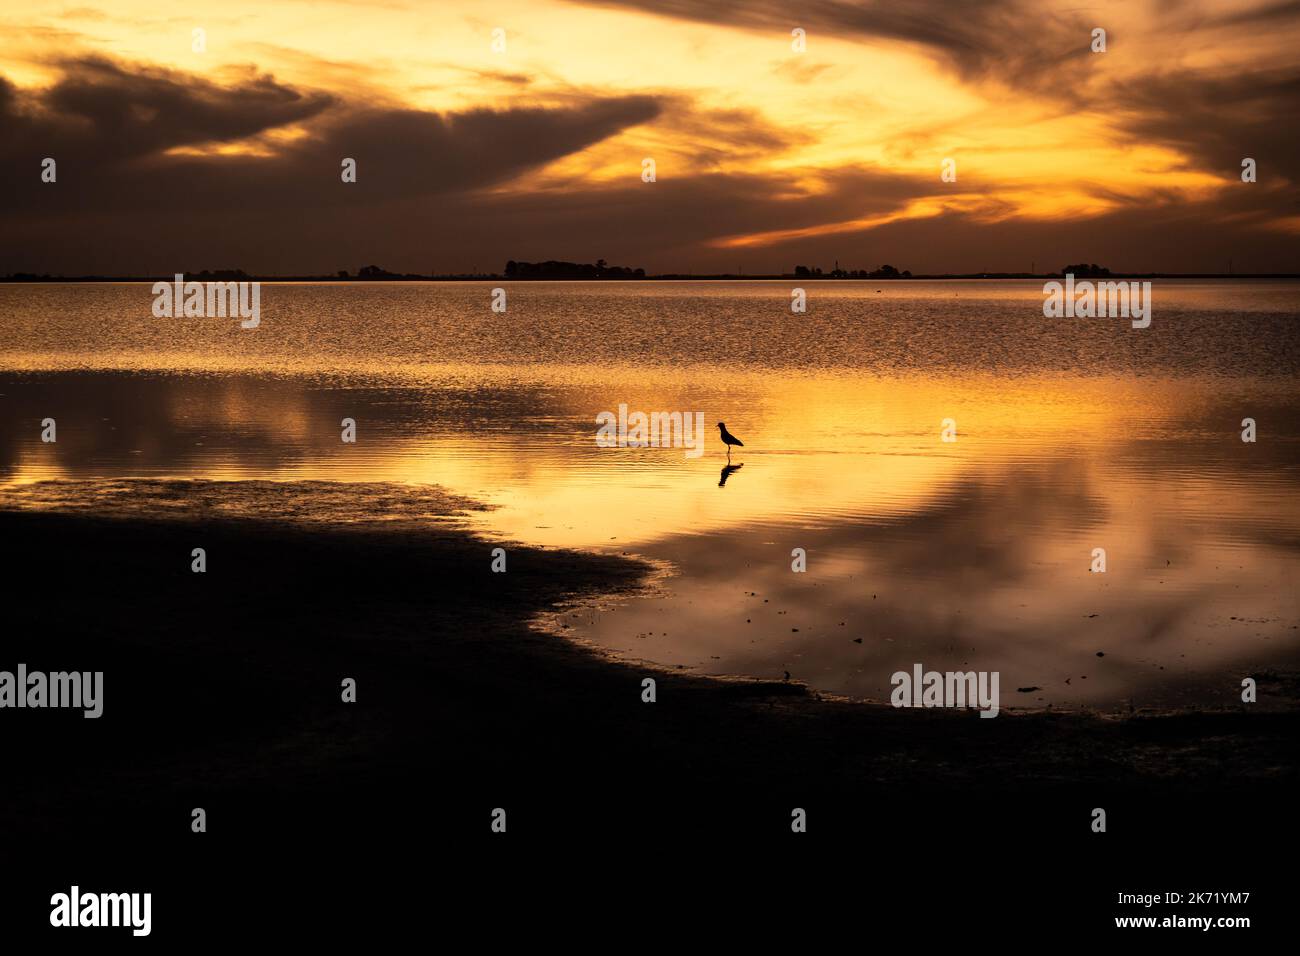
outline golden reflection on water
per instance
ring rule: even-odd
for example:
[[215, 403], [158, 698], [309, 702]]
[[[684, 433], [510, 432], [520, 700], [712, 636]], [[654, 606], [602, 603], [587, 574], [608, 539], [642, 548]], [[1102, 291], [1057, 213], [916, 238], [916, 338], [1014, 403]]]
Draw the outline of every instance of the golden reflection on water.
[[[247, 482], [222, 491], [224, 513], [264, 516], [256, 480], [350, 482], [330, 498], [330, 514], [360, 521], [393, 516], [392, 484], [441, 488], [497, 507], [464, 518], [490, 536], [549, 546], [592, 547], [649, 555], [677, 568], [661, 595], [571, 620], [575, 634], [621, 654], [706, 673], [791, 674], [825, 690], [857, 697], [887, 697], [889, 672], [912, 664], [1001, 670], [1005, 707], [1232, 703], [1240, 674], [1294, 662], [1297, 654], [1297, 437], [1291, 385], [1273, 380], [1051, 376], [703, 373], [689, 368], [661, 375], [613, 365], [602, 369], [515, 369], [488, 387], [481, 368], [423, 369], [421, 381], [351, 386], [294, 377], [76, 376], [5, 384], [4, 494], [24, 507], [43, 507], [37, 480], [83, 481], [78, 494], [94, 496], [94, 479], [187, 478]], [[705, 412], [706, 454], [692, 459], [680, 448], [597, 448], [595, 416], [621, 403], [633, 410]], [[743, 442], [721, 487], [726, 457], [714, 424], [722, 419]], [[59, 418], [59, 441], [42, 445], [37, 424], [46, 413]], [[1239, 420], [1255, 415], [1266, 441], [1242, 443]], [[358, 421], [358, 444], [339, 441], [343, 417]], [[809, 574], [790, 572], [794, 547], [808, 551]], [[1108, 551], [1106, 575], [1087, 570], [1095, 547]], [[941, 422], [955, 420], [957, 441], [941, 442]], [[121, 497], [120, 482], [101, 493]]]
[[[1295, 440], [1243, 444], [1222, 382], [1111, 377], [1000, 380], [991, 376], [895, 379], [844, 375], [680, 377], [654, 381], [606, 372], [618, 385], [594, 377], [504, 390], [501, 401], [455, 395], [447, 403], [458, 416], [478, 401], [472, 417], [450, 419], [419, 390], [375, 389], [349, 393], [289, 380], [166, 378], [138, 382], [128, 395], [98, 406], [106, 415], [59, 415], [59, 443], [41, 444], [35, 426], [12, 444], [8, 480], [140, 475], [213, 479], [327, 480], [432, 484], [501, 506], [481, 520], [494, 533], [556, 547], [641, 543], [672, 535], [787, 522], [813, 526], [848, 518], [900, 516], [934, 506], [970, 476], [994, 476], [1013, 484], [1021, 471], [1068, 461], [1057, 481], [1089, 480], [1090, 494], [1133, 529], [1161, 510], [1176, 510], [1185, 521], [1294, 523], [1296, 510], [1277, 482], [1294, 473]], [[633, 410], [705, 412], [706, 453], [696, 459], [681, 448], [597, 448], [595, 415], [621, 403]], [[1261, 412], [1289, 397], [1275, 383], [1235, 384]], [[732, 455], [736, 470], [718, 487], [726, 456], [714, 423], [721, 420], [747, 443]], [[357, 419], [359, 441], [347, 446], [339, 438], [342, 417]], [[955, 421], [956, 441], [941, 441], [943, 420]], [[117, 404], [143, 401], [126, 424]]]
[[[34, 433], [18, 443], [10, 474], [13, 480], [140, 473], [217, 479], [385, 481], [442, 485], [457, 493], [484, 495], [501, 506], [488, 521], [493, 530], [536, 543], [572, 546], [599, 544], [616, 535], [626, 542], [787, 519], [817, 522], [854, 514], [897, 514], [922, 506], [966, 470], [998, 463], [1058, 457], [1087, 446], [1096, 454], [1127, 439], [1133, 387], [1123, 382], [999, 381], [985, 377], [918, 381], [835, 375], [710, 377], [702, 383], [684, 377], [653, 382], [627, 375], [619, 385], [588, 376], [586, 381], [539, 384], [499, 411], [479, 412], [480, 421], [450, 421], [402, 395], [368, 394], [350, 412], [347, 398], [323, 389], [243, 378], [158, 380], [145, 386], [151, 408], [133, 412], [130, 432], [112, 416], [61, 415], [59, 444], [43, 445]], [[596, 414], [621, 402], [633, 410], [705, 412], [706, 454], [695, 459], [680, 448], [596, 448]], [[746, 466], [717, 487], [725, 455], [714, 424], [723, 418], [746, 443], [733, 460]], [[1146, 386], [1140, 391], [1147, 426], [1169, 414], [1181, 385], [1163, 396]], [[346, 413], [358, 420], [360, 440], [353, 447], [340, 443], [338, 423]], [[944, 418], [956, 420], [956, 442], [939, 440]], [[448, 381], [470, 376], [469, 370], [449, 370]]]

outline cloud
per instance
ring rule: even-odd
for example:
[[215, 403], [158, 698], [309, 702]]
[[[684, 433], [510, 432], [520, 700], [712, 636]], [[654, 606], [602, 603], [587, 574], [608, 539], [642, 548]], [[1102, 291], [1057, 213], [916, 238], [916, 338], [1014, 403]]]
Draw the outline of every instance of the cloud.
[[1077, 11], [1045, 12], [1039, 0], [914, 0], [904, 3], [892, 0], [813, 0], [793, 6], [784, 0], [569, 0], [587, 6], [612, 7], [742, 29], [768, 31], [787, 36], [795, 25], [807, 29], [809, 44], [816, 44], [818, 33], [837, 39], [873, 39], [914, 44], [929, 51], [966, 79], [983, 78], [995, 73], [998, 80], [1019, 86], [1042, 81], [1068, 60], [1089, 54], [1090, 26], [1075, 15]]
[[58, 62], [61, 77], [53, 86], [33, 94], [21, 93], [0, 76], [0, 154], [6, 161], [37, 152], [58, 158], [91, 159], [98, 165], [110, 166], [179, 146], [238, 141], [270, 129], [318, 116], [336, 102], [332, 96], [322, 93], [302, 93], [278, 83], [270, 76], [253, 77], [238, 85], [223, 87], [196, 77], [144, 66], [131, 71], [105, 58], [94, 56]]
[[[492, 186], [658, 116], [661, 104], [647, 96], [572, 98], [564, 108], [473, 109], [450, 114], [409, 109], [357, 107], [323, 91], [299, 91], [264, 75], [226, 86], [172, 71], [126, 66], [95, 57], [63, 62], [61, 79], [48, 89], [29, 93], [0, 78], [0, 172], [13, 191], [6, 204], [11, 213], [48, 219], [69, 212], [130, 214], [151, 208], [220, 211], [238, 207], [251, 214], [261, 210], [369, 203]], [[40, 161], [48, 155], [58, 162], [59, 180], [54, 186], [39, 182]], [[346, 156], [358, 161], [358, 183], [342, 187], [339, 165]]]
[[753, 109], [720, 109], [701, 106], [690, 96], [674, 94], [659, 97], [664, 108], [653, 124], [660, 151], [683, 156], [698, 170], [712, 170], [726, 166], [743, 165], [746, 161], [767, 162], [790, 150], [813, 144], [817, 138], [804, 130], [774, 124]]
[[1300, 0], [1282, 0], [1282, 2], [1267, 3], [1260, 6], [1226, 12], [1207, 18], [1203, 25], [1213, 28], [1264, 25], [1271, 27], [1277, 25], [1293, 25], [1300, 17]]
[[[21, 89], [0, 77], [1, 271], [134, 274], [234, 267], [270, 274], [320, 273], [372, 263], [403, 271], [499, 270], [506, 259], [605, 260], [655, 271], [790, 271], [796, 263], [874, 267], [886, 261], [915, 272], [1053, 268], [1069, 261], [1096, 261], [1119, 269], [1218, 270], [1234, 255], [1239, 270], [1295, 270], [1294, 239], [1280, 228], [1300, 212], [1287, 190], [1296, 180], [1297, 72], [1287, 68], [1199, 74], [1175, 70], [1101, 88], [1083, 107], [1112, 118], [1113, 142], [1172, 146], [1194, 166], [1221, 171], [1225, 188], [1197, 203], [1153, 178], [1141, 199], [1097, 181], [1098, 214], [1084, 221], [1018, 218], [1016, 202], [993, 183], [964, 178], [958, 197], [929, 173], [923, 177], [862, 164], [819, 169], [800, 164], [798, 150], [814, 141], [807, 131], [676, 91], [617, 95], [572, 88], [483, 108], [438, 112], [292, 85], [253, 70], [223, 74], [223, 81], [96, 57], [60, 60], [61, 75], [49, 88]], [[639, 161], [661, 146], [685, 162], [662, 162], [657, 183], [641, 183]], [[1234, 180], [1244, 155], [1260, 160], [1261, 182], [1249, 187]], [[40, 162], [47, 155], [59, 161], [57, 185], [40, 183]], [[343, 185], [338, 174], [344, 156], [357, 159], [359, 182]], [[615, 176], [626, 152], [627, 176]]]
[[1262, 175], [1285, 178], [1290, 183], [1300, 182], [1300, 67], [1207, 74], [1186, 70], [1156, 73], [1108, 88], [1097, 106], [1113, 113], [1135, 141], [1169, 145], [1186, 154], [1193, 165], [1231, 179], [1239, 179], [1242, 158], [1251, 157], [1258, 161]]

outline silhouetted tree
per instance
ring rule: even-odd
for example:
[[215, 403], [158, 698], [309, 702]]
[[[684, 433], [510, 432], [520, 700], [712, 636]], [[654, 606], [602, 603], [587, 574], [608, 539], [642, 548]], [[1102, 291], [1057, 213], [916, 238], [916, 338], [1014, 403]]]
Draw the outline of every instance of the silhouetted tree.
[[510, 278], [525, 279], [572, 279], [627, 278], [644, 277], [644, 269], [634, 270], [626, 267], [610, 266], [603, 259], [594, 264], [582, 264], [558, 261], [550, 261], [535, 263], [511, 260], [507, 262], [505, 275]]
[[1072, 274], [1078, 277], [1099, 277], [1111, 275], [1111, 269], [1099, 266], [1095, 263], [1079, 263], [1065, 266], [1061, 271], [1061, 275]]

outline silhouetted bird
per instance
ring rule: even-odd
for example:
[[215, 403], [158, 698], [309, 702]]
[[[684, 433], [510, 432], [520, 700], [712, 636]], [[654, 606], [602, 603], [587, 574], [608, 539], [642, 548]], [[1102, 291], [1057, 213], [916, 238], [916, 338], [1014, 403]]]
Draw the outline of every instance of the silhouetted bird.
[[745, 447], [741, 441], [727, 431], [725, 423], [719, 421], [718, 425], [721, 439], [727, 447], [728, 459], [729, 459], [731, 446]]

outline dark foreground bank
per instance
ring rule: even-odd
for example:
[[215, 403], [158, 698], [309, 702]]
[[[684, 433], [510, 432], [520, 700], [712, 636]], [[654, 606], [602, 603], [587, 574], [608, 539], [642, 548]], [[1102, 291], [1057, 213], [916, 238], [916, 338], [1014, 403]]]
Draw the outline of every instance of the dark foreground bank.
[[[103, 717], [90, 721], [78, 711], [0, 709], [0, 746], [6, 770], [0, 794], [0, 835], [9, 857], [27, 860], [22, 889], [8, 898], [26, 920], [48, 914], [49, 894], [77, 879], [111, 889], [134, 880], [162, 891], [161, 923], [180, 933], [207, 911], [185, 888], [242, 885], [254, 901], [342, 885], [377, 894], [413, 892], [408, 873], [451, 865], [464, 876], [603, 859], [599, 873], [671, 864], [679, 880], [729, 868], [843, 865], [943, 877], [931, 889], [969, 902], [992, 890], [977, 875], [998, 874], [999, 893], [1041, 894], [1040, 905], [1086, 906], [1095, 921], [1129, 885], [1241, 884], [1262, 875], [1231, 863], [1241, 853], [1293, 852], [1297, 715], [1224, 712], [1127, 719], [912, 711], [820, 700], [797, 685], [702, 680], [611, 662], [529, 625], [540, 610], [632, 592], [647, 570], [634, 560], [509, 546], [507, 573], [491, 572], [491, 547], [453, 522], [414, 522], [375, 528], [210, 518], [201, 520], [0, 512], [0, 536], [9, 559], [1, 669], [104, 671]], [[1057, 898], [1034, 873], [1082, 884]], [[657, 703], [641, 702], [646, 675], [658, 679]], [[807, 811], [807, 833], [791, 833], [793, 808]], [[194, 547], [206, 549], [207, 572], [190, 572]], [[192, 809], [205, 809], [207, 833], [191, 832]], [[1106, 809], [1107, 833], [1091, 832], [1095, 808]], [[507, 833], [490, 830], [495, 808], [506, 811]], [[356, 681], [356, 703], [340, 700], [345, 678]]]

